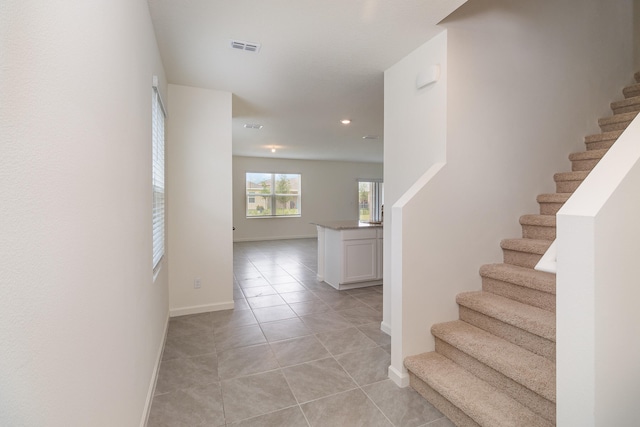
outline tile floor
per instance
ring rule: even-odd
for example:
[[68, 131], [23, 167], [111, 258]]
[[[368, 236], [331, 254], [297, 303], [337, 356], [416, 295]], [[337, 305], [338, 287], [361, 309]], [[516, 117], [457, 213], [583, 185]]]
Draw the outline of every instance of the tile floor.
[[149, 419], [148, 426], [259, 426], [263, 427], [354, 426], [408, 426], [453, 427], [452, 423], [410, 388], [400, 389], [386, 377], [390, 361], [390, 338], [380, 331], [382, 312], [382, 286], [339, 292], [325, 283], [316, 281], [316, 239], [295, 240], [242, 243], [234, 243], [234, 296], [236, 308], [232, 310], [171, 318]]

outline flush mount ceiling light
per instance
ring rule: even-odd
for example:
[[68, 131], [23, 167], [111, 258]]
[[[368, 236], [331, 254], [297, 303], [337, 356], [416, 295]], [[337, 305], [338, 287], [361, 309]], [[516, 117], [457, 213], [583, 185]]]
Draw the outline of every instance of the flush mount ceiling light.
[[249, 52], [258, 53], [261, 47], [261, 44], [253, 42], [249, 42], [240, 40], [230, 40], [230, 48], [237, 50], [241, 50]]
[[343, 125], [347, 125], [351, 123], [351, 120], [349, 119], [343, 119], [340, 121]]
[[263, 127], [263, 125], [259, 124], [244, 124], [244, 128], [251, 129], [262, 129]]

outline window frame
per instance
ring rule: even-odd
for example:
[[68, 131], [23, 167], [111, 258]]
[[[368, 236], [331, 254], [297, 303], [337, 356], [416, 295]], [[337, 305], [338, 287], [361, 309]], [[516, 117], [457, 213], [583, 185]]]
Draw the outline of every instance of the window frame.
[[[245, 219], [268, 218], [298, 218], [302, 216], [302, 174], [295, 172], [265, 172], [245, 171]], [[247, 185], [250, 174], [270, 175], [269, 182], [269, 193], [250, 193]], [[296, 176], [298, 182], [297, 193], [277, 193], [277, 187], [278, 177], [282, 175], [289, 176]], [[260, 197], [269, 198], [268, 208], [272, 214], [269, 215], [250, 215], [249, 212], [250, 205], [249, 198], [255, 198]], [[277, 206], [278, 202], [278, 197], [295, 197], [297, 214], [278, 214]], [[265, 206], [267, 204], [265, 199]]]
[[153, 76], [152, 91], [152, 136], [151, 140], [152, 146], [151, 164], [152, 218], [152, 270], [155, 278], [160, 268], [165, 252], [165, 223], [166, 201], [165, 178], [165, 129], [167, 113], [159, 91], [157, 76]]

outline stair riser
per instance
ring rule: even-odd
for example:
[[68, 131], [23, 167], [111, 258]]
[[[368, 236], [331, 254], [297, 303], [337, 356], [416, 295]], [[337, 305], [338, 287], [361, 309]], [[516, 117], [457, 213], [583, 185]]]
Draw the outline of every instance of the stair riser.
[[584, 180], [576, 180], [574, 181], [560, 181], [556, 182], [556, 192], [561, 193], [573, 193], [579, 186], [582, 182]]
[[482, 277], [482, 290], [489, 292], [527, 304], [555, 313], [556, 307], [556, 300], [555, 295], [549, 293], [528, 288], [511, 283], [502, 281], [486, 277]]
[[616, 139], [612, 139], [610, 140], [606, 140], [591, 142], [587, 142], [585, 143], [587, 151], [604, 149], [608, 149], [615, 143]]
[[572, 161], [572, 171], [591, 171], [595, 166], [601, 159], [590, 159], [588, 160], [576, 160]]
[[551, 227], [531, 225], [522, 225], [522, 237], [524, 238], [544, 240], [555, 240], [556, 236], [556, 227]]
[[636, 112], [640, 111], [640, 104], [633, 104], [622, 107], [613, 108], [612, 110], [614, 114], [614, 115], [632, 112]]
[[535, 413], [549, 421], [555, 423], [555, 404], [502, 374], [498, 372], [458, 349], [436, 337], [435, 341], [436, 345], [436, 352], [446, 357], [459, 365], [477, 377], [497, 388]]
[[505, 323], [497, 319], [478, 312], [467, 307], [459, 306], [459, 318], [466, 322], [524, 348], [532, 352], [555, 362], [555, 358], [556, 348], [555, 343], [551, 341], [514, 326]]
[[419, 378], [410, 371], [409, 370], [410, 386], [420, 394], [458, 427], [482, 427], [475, 422], [461, 410]]
[[608, 132], [612, 131], [625, 130], [631, 122], [632, 121], [624, 121], [620, 122], [602, 125], [600, 127], [602, 132]]
[[556, 215], [559, 210], [563, 205], [565, 203], [555, 203], [541, 202], [543, 203], [539, 203], [540, 207], [539, 213], [542, 215]]
[[503, 257], [504, 263], [529, 268], [534, 268], [542, 257], [542, 255], [535, 254], [523, 252], [515, 251], [507, 249], [503, 249]]

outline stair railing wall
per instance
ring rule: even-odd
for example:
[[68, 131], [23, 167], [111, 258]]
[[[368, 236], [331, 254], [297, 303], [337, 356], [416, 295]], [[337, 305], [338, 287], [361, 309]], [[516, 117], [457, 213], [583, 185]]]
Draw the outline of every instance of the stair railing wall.
[[640, 417], [640, 407], [636, 401], [640, 391], [640, 313], [637, 306], [640, 299], [640, 135], [640, 120], [636, 118], [557, 214], [557, 425], [569, 426], [635, 425]]

